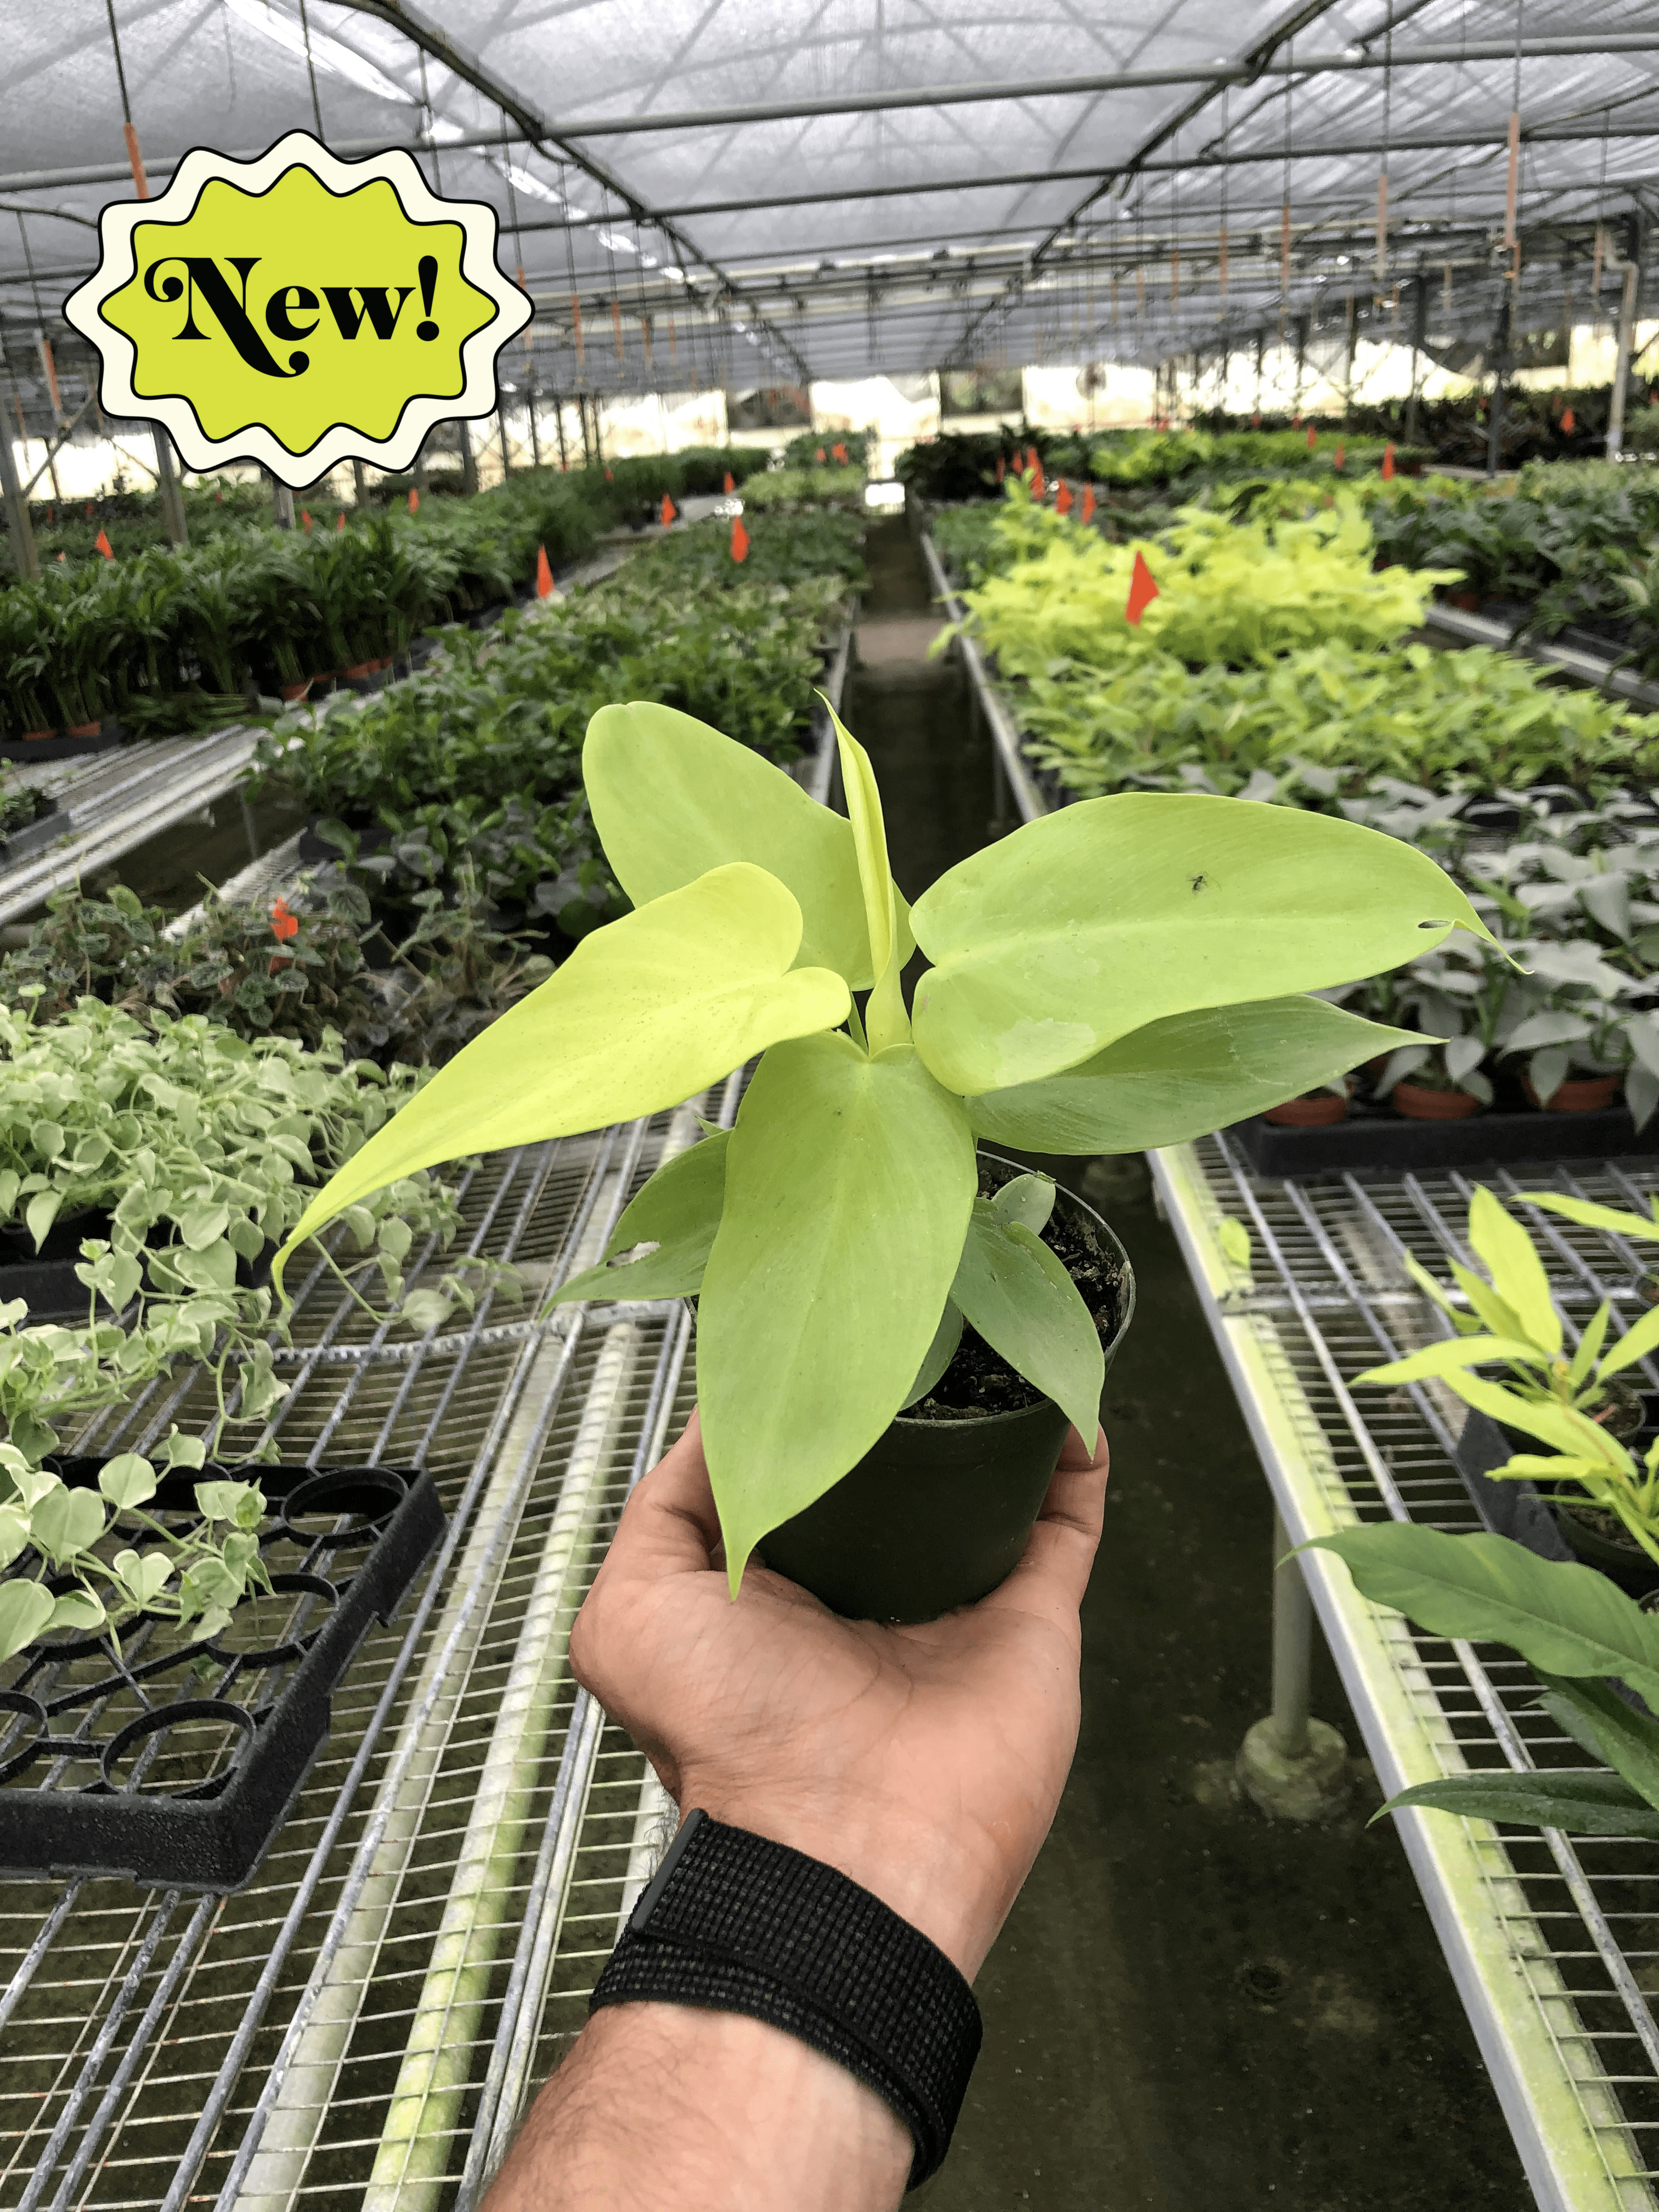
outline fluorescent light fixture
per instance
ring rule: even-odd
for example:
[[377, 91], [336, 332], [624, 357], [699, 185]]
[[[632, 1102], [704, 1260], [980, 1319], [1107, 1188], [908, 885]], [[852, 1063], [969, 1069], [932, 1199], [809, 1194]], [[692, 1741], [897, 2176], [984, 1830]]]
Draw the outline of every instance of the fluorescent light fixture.
[[[398, 85], [342, 42], [324, 33], [313, 30], [310, 40], [310, 58], [313, 66], [325, 74], [347, 80], [386, 100], [405, 106], [418, 107], [420, 103], [411, 92]], [[302, 27], [262, 0], [226, 0], [226, 6], [238, 18], [296, 55], [304, 58], [307, 46]]]

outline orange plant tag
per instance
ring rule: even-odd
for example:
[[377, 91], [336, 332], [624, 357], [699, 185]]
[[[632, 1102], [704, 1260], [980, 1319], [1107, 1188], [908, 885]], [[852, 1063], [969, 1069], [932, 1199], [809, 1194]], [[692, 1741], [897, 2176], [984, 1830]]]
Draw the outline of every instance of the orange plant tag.
[[101, 526], [94, 541], [96, 550], [107, 560], [112, 560], [114, 556], [112, 547], [105, 530]]
[[661, 522], [664, 526], [671, 525], [677, 518], [677, 510], [670, 495], [665, 492], [662, 496], [659, 511]]
[[732, 518], [730, 544], [731, 558], [737, 562], [741, 562], [746, 559], [750, 549], [750, 540], [741, 517], [736, 516]]
[[1062, 516], [1069, 514], [1074, 502], [1069, 485], [1062, 479], [1059, 484], [1055, 501], [1056, 512]]
[[1132, 626], [1139, 627], [1147, 608], [1159, 594], [1159, 589], [1140, 551], [1136, 550], [1129, 591], [1126, 606], [1126, 618]]
[[544, 599], [556, 595], [556, 585], [544, 544], [540, 544], [538, 549], [536, 592], [538, 598]]

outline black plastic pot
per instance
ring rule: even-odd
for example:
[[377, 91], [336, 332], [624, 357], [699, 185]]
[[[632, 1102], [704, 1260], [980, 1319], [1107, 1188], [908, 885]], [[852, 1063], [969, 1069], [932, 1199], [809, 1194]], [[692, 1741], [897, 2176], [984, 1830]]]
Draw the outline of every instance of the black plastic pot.
[[1325, 1127], [1297, 1128], [1268, 1123], [1259, 1116], [1232, 1126], [1224, 1133], [1238, 1142], [1255, 1174], [1279, 1181], [1331, 1179], [1363, 1168], [1391, 1174], [1431, 1173], [1493, 1163], [1553, 1161], [1650, 1156], [1659, 1152], [1659, 1115], [1638, 1132], [1628, 1110], [1622, 1105], [1604, 1110], [1568, 1114], [1544, 1111], [1486, 1112], [1457, 1121], [1414, 1121], [1389, 1113], [1354, 1111], [1345, 1121]]
[[[908, 1622], [926, 1621], [987, 1595], [1007, 1577], [1024, 1552], [1054, 1474], [1069, 1425], [1066, 1413], [1047, 1398], [1021, 1410], [957, 1420], [897, 1419], [857, 1466], [815, 1503], [768, 1534], [760, 1548], [765, 1562], [845, 1617]], [[1127, 1255], [1103, 1218], [1064, 1188], [1055, 1205], [1115, 1272], [1116, 1310], [1104, 1350], [1108, 1370], [1133, 1317], [1135, 1281]], [[1018, 1164], [983, 1152], [980, 1158], [994, 1187], [1024, 1170]]]

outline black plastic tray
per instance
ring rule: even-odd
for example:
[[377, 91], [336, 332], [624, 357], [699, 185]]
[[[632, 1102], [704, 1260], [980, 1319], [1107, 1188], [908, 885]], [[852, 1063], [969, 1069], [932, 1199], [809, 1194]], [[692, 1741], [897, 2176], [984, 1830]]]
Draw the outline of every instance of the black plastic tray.
[[96, 753], [116, 747], [125, 741], [125, 732], [120, 725], [106, 720], [95, 732], [78, 736], [62, 732], [41, 738], [0, 738], [0, 760], [41, 763]]
[[1224, 1133], [1237, 1139], [1255, 1174], [1283, 1180], [1328, 1180], [1361, 1168], [1401, 1175], [1519, 1161], [1547, 1162], [1659, 1155], [1659, 1115], [1638, 1133], [1627, 1109], [1622, 1106], [1593, 1113], [1559, 1114], [1539, 1110], [1476, 1114], [1459, 1121], [1419, 1121], [1389, 1113], [1351, 1113], [1346, 1120], [1329, 1126], [1300, 1128], [1271, 1123], [1260, 1116], [1233, 1125]]
[[[423, 1472], [374, 1467], [212, 1468], [167, 1481], [147, 1510], [162, 1518], [194, 1519], [193, 1485], [226, 1473], [260, 1483], [270, 1508], [260, 1531], [261, 1552], [277, 1586], [273, 1593], [240, 1605], [230, 1626], [210, 1644], [192, 1644], [148, 1616], [127, 1629], [118, 1665], [105, 1637], [45, 1638], [7, 1664], [0, 1695], [0, 1876], [125, 1875], [143, 1884], [224, 1893], [250, 1880], [304, 1782], [331, 1726], [331, 1696], [374, 1620], [388, 1621], [446, 1524], [432, 1481]], [[52, 1463], [70, 1485], [94, 1486], [101, 1460], [62, 1459]], [[208, 1741], [181, 1754], [166, 1738], [178, 1727], [206, 1731]]]

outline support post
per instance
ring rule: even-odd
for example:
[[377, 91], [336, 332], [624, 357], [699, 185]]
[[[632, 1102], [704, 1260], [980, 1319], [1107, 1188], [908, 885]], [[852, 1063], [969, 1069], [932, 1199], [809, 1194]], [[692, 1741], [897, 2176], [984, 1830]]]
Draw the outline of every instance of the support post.
[[363, 464], [361, 459], [353, 457], [352, 465], [355, 506], [360, 510], [368, 505], [368, 492]]
[[295, 506], [292, 489], [273, 477], [273, 506], [276, 527], [291, 531], [295, 526]]
[[9, 536], [14, 564], [21, 579], [37, 580], [41, 572], [28, 504], [22, 492], [13, 444], [8, 428], [0, 424], [0, 487], [3, 491]]
[[477, 461], [471, 441], [470, 423], [465, 419], [459, 419], [456, 424], [463, 493], [469, 496], [477, 494], [479, 484]]
[[1297, 317], [1295, 325], [1295, 369], [1292, 404], [1293, 412], [1300, 412], [1305, 379], [1306, 354], [1310, 327], [1310, 314], [1305, 311]]
[[1428, 280], [1420, 268], [1414, 280], [1413, 323], [1411, 383], [1405, 422], [1405, 441], [1408, 445], [1419, 443], [1421, 356], [1426, 337]]
[[1626, 264], [1618, 325], [1616, 360], [1611, 392], [1605, 452], [1607, 459], [1617, 459], [1623, 449], [1626, 397], [1632, 354], [1639, 269], [1633, 253]]
[[537, 391], [533, 380], [527, 388], [527, 407], [533, 466], [538, 471], [543, 465], [539, 436], [537, 403]]
[[1302, 1821], [1325, 1820], [1343, 1810], [1350, 1787], [1346, 1748], [1340, 1730], [1310, 1716], [1312, 1609], [1300, 1559], [1286, 1557], [1291, 1542], [1276, 1506], [1273, 1523], [1273, 1685], [1271, 1713], [1249, 1729], [1235, 1767], [1238, 1784], [1253, 1802], [1270, 1817]]
[[1488, 412], [1486, 474], [1489, 479], [1495, 477], [1500, 467], [1506, 399], [1506, 381], [1509, 370], [1512, 306], [1510, 287], [1505, 282], [1494, 335], [1493, 383]]
[[170, 542], [176, 548], [183, 549], [188, 545], [188, 531], [181, 483], [174, 462], [173, 448], [169, 435], [160, 425], [152, 425], [152, 434], [156, 459], [156, 470], [164, 522]]
[[505, 406], [498, 406], [497, 416], [498, 431], [501, 458], [503, 481], [505, 482], [511, 473], [509, 442]]

